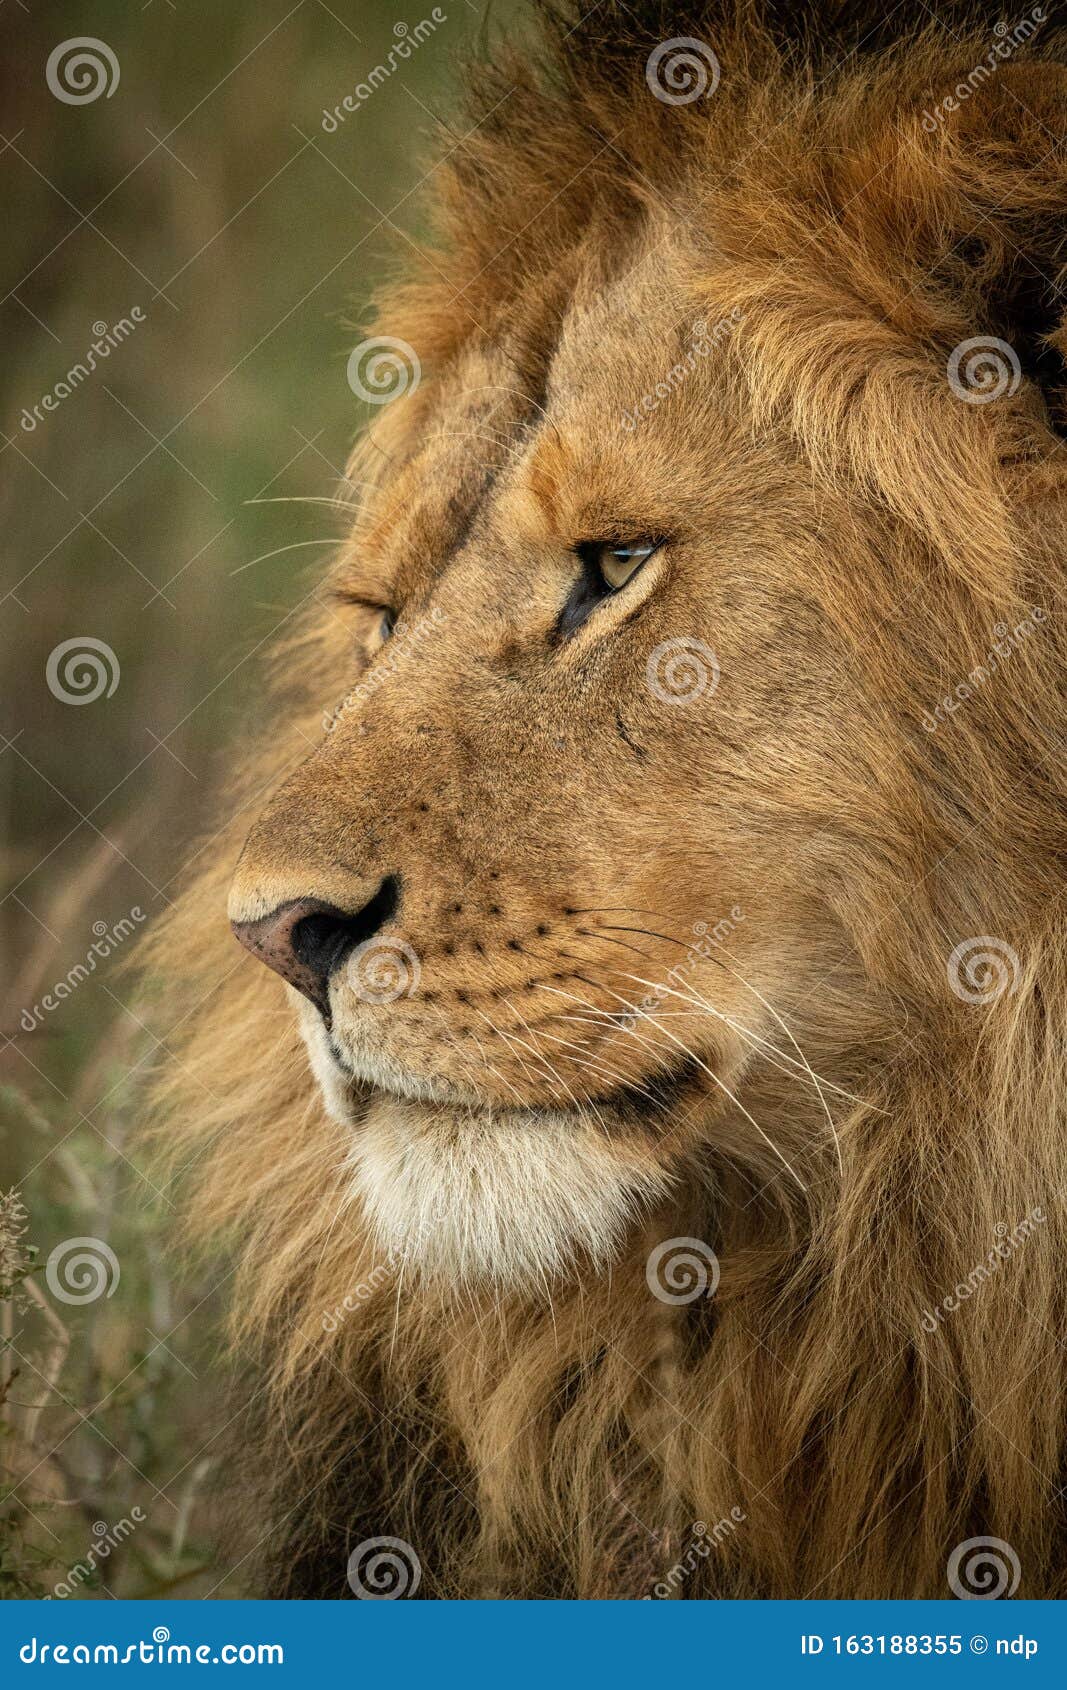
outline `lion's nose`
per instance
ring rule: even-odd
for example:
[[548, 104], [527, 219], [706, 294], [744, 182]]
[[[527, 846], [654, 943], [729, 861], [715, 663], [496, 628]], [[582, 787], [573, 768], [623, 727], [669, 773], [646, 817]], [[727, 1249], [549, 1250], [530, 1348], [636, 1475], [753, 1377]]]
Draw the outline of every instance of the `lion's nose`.
[[399, 903], [400, 881], [396, 875], [385, 876], [371, 898], [353, 914], [314, 898], [289, 900], [258, 920], [232, 922], [233, 931], [240, 942], [262, 961], [303, 994], [328, 1018], [330, 977], [356, 947], [372, 938], [395, 913]]

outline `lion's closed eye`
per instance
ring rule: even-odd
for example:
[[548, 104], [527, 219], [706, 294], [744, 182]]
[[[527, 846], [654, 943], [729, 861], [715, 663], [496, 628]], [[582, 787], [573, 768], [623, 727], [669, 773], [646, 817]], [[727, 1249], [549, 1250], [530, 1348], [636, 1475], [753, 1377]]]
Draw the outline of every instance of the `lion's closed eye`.
[[380, 596], [342, 585], [334, 589], [334, 597], [344, 604], [356, 607], [368, 613], [368, 635], [384, 643], [392, 637], [400, 617], [400, 612]]

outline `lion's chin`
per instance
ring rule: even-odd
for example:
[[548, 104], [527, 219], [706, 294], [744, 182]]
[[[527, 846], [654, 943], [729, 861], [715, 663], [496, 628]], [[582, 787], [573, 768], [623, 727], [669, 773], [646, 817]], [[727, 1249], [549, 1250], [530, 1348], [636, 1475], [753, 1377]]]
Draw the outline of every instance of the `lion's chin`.
[[443, 1286], [537, 1293], [579, 1270], [603, 1272], [617, 1256], [629, 1232], [669, 1191], [675, 1178], [657, 1159], [647, 1136], [621, 1128], [609, 1138], [602, 1120], [550, 1109], [492, 1108], [392, 1095], [374, 1085], [364, 1091], [337, 1064], [318, 1013], [300, 998], [300, 1022], [312, 1070], [331, 1118], [351, 1129], [349, 1160], [354, 1200], [362, 1206], [384, 1256], [411, 1276]]
[[355, 1129], [349, 1155], [354, 1191], [374, 1229], [380, 1248], [396, 1263], [423, 1279], [446, 1286], [536, 1293], [579, 1270], [602, 1272], [617, 1256], [629, 1231], [670, 1189], [672, 1177], [637, 1138], [607, 1139], [601, 1126], [561, 1112], [466, 1110], [378, 1095], [371, 1100]]

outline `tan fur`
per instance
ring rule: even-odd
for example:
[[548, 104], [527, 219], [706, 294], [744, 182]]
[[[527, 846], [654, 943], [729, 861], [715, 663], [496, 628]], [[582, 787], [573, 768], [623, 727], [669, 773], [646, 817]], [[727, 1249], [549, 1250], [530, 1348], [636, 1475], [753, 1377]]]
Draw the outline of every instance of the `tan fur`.
[[[279, 704], [231, 827], [199, 852], [193, 884], [156, 940], [154, 968], [173, 1015], [156, 1108], [205, 1235], [235, 1240], [237, 1342], [262, 1356], [263, 1593], [344, 1595], [347, 1549], [371, 1535], [403, 1536], [421, 1559], [423, 1595], [648, 1595], [684, 1557], [692, 1522], [736, 1521], [668, 1594], [846, 1597], [946, 1596], [949, 1554], [966, 1537], [997, 1536], [1019, 1556], [1022, 1596], [1064, 1595], [1064, 1262], [1063, 567], [1067, 489], [1057, 295], [1065, 236], [1067, 80], [1051, 25], [930, 134], [921, 117], [989, 50], [991, 24], [925, 33], [841, 59], [850, 12], [830, 6], [815, 45], [790, 46], [751, 9], [651, 10], [647, 32], [604, 5], [581, 28], [545, 23], [547, 71], [481, 65], [465, 138], [432, 179], [440, 226], [434, 256], [382, 301], [381, 328], [418, 348], [422, 385], [377, 413], [350, 470], [368, 488], [335, 572], [338, 603], [314, 609], [279, 661]], [[250, 919], [284, 898], [315, 894], [352, 909], [390, 872], [405, 889], [387, 936], [418, 958], [418, 983], [386, 1005], [337, 982], [333, 1036], [356, 1080], [333, 1065], [317, 1017], [232, 943], [225, 892], [247, 829], [230, 908]], [[633, 530], [671, 543], [567, 642], [553, 628], [576, 571], [573, 544]], [[713, 41], [723, 72], [714, 98], [678, 108], [654, 100], [643, 77], [650, 45], [673, 34]], [[386, 661], [360, 595], [436, 621], [411, 656], [321, 733], [320, 718], [351, 693], [353, 636], [372, 668]], [[1017, 346], [1024, 376], [1015, 394], [972, 406], [945, 379], [952, 348], [982, 333]], [[669, 1306], [650, 1293], [645, 1263], [658, 1242], [689, 1237], [716, 1252], [716, 1294]], [[649, 655], [677, 636], [712, 646], [721, 674], [708, 696], [679, 707], [649, 689]], [[989, 934], [1014, 953], [1012, 989], [980, 1005], [961, 1000], [947, 978], [956, 945]], [[922, 719], [1036, 605], [1045, 615], [935, 733]], [[679, 360], [695, 328], [737, 322], [635, 428], [619, 423]], [[933, 1310], [1036, 1208], [1043, 1218], [979, 1288], [927, 1330]], [[716, 936], [675, 976], [701, 922]]]

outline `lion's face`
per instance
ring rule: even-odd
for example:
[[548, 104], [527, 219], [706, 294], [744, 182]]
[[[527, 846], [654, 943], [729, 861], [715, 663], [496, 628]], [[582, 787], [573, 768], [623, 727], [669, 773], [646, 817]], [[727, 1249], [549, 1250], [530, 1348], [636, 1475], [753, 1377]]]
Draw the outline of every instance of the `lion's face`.
[[[799, 38], [787, 52], [749, 4], [681, 13], [674, 37], [713, 42], [723, 75], [708, 98], [661, 102], [645, 76], [670, 13], [656, 6], [538, 7], [551, 41], [543, 74], [512, 55], [477, 67], [469, 109], [432, 176], [434, 244], [383, 299], [382, 330], [418, 351], [423, 379], [378, 408], [348, 470], [363, 509], [310, 626], [286, 646], [285, 708], [246, 778], [272, 797], [251, 827], [232, 886], [237, 933], [289, 986], [227, 947], [211, 847], [152, 954], [174, 983], [159, 1098], [172, 1163], [191, 1170], [203, 1232], [244, 1235], [238, 1333], [262, 1337], [283, 1490], [271, 1530], [286, 1594], [329, 1594], [357, 1535], [398, 1534], [441, 1596], [635, 1595], [646, 1554], [674, 1563], [686, 1521], [744, 1520], [672, 1594], [703, 1597], [938, 1596], [960, 1539], [1010, 1543], [1031, 1593], [1063, 1594], [1061, 1522], [1048, 1500], [1065, 1445], [1056, 1193], [1064, 1191], [1063, 560], [1067, 553], [1067, 327], [1062, 316], [1066, 163], [1063, 37], [971, 84], [998, 36], [910, 22], [838, 6], [843, 36], [817, 47], [810, 8], [769, 8]], [[952, 1288], [996, 1258], [994, 1277], [943, 1321]], [[1037, 1213], [1045, 1239], [1002, 1253], [1006, 1228]]]
[[698, 314], [654, 269], [644, 266], [566, 318], [540, 395], [516, 387], [514, 360], [488, 349], [465, 351], [340, 559], [337, 592], [363, 643], [366, 673], [333, 715], [324, 740], [272, 800], [250, 833], [233, 885], [231, 915], [245, 941], [291, 982], [313, 1066], [332, 1112], [349, 1121], [356, 1185], [390, 1245], [464, 1274], [510, 1280], [557, 1270], [579, 1250], [603, 1263], [636, 1210], [663, 1195], [692, 1147], [714, 1132], [752, 1052], [777, 1032], [777, 1007], [803, 998], [826, 972], [839, 933], [821, 887], [832, 869], [819, 824], [846, 805], [869, 707], [848, 674], [831, 619], [836, 547], [856, 546], [864, 516], [813, 499], [810, 473], [771, 439], [758, 443], [720, 368], [723, 337], [742, 331], [727, 298]]

